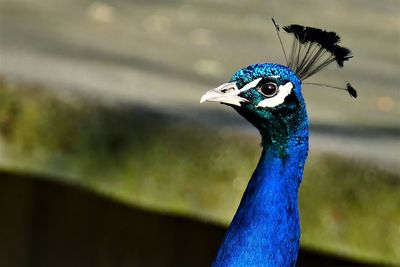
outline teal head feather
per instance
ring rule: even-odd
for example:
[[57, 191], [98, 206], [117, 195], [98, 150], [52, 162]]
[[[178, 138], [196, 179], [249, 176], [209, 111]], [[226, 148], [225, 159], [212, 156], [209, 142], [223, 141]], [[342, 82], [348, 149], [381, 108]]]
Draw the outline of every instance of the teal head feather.
[[283, 155], [289, 151], [286, 150], [294, 144], [289, 143], [295, 141], [300, 142], [307, 146], [308, 130], [308, 124], [306, 108], [303, 96], [301, 90], [301, 83], [294, 72], [284, 66], [276, 64], [256, 64], [247, 67], [236, 72], [233, 76], [230, 81], [237, 84], [239, 90], [253, 81], [259, 80], [256, 86], [243, 91], [239, 95], [247, 100], [240, 106], [233, 106], [233, 108], [255, 126], [261, 133], [263, 146], [269, 147]]

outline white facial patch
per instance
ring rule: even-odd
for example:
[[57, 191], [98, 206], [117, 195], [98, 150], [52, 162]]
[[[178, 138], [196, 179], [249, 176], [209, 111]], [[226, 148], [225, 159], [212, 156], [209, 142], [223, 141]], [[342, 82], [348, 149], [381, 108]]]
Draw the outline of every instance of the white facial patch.
[[272, 97], [264, 99], [258, 103], [257, 107], [274, 107], [283, 103], [285, 99], [291, 92], [293, 88], [293, 84], [290, 82], [286, 83], [286, 84], [279, 86], [279, 90], [278, 94]]
[[254, 80], [243, 86], [240, 90], [240, 92], [243, 92], [252, 88], [256, 87], [258, 84], [262, 79], [263, 78], [258, 78]]

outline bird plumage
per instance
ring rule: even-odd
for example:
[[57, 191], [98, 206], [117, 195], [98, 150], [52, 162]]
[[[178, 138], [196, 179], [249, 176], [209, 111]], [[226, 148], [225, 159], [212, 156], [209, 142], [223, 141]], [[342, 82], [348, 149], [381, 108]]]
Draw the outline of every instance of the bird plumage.
[[[245, 104], [240, 106], [229, 104], [235, 109], [261, 132], [263, 149], [260, 161], [248, 185], [239, 207], [219, 251], [213, 266], [293, 266], [297, 256], [300, 232], [297, 202], [297, 194], [308, 149], [308, 123], [305, 105], [301, 92], [301, 82], [289, 68], [275, 64], [256, 64], [240, 70], [231, 78], [230, 82], [235, 82], [239, 91], [252, 81], [262, 78], [256, 86], [241, 93], [241, 97], [248, 100]], [[284, 103], [272, 101], [279, 96], [280, 91], [274, 96], [269, 98], [265, 96], [259, 88], [268, 83], [272, 83], [281, 88], [285, 86], [290, 88], [290, 92], [284, 99]], [[269, 101], [277, 105], [269, 108], [257, 107], [264, 101]]]
[[[260, 160], [251, 178], [235, 215], [213, 263], [213, 267], [234, 266], [295, 266], [299, 247], [300, 233], [300, 227], [298, 205], [298, 190], [302, 179], [303, 171], [308, 152], [308, 121], [305, 102], [301, 91], [302, 77], [308, 78], [311, 72], [299, 68], [296, 62], [290, 64], [292, 68], [277, 64], [264, 63], [252, 65], [239, 70], [233, 75], [229, 82], [205, 93], [199, 102], [210, 101], [220, 102], [232, 107], [258, 129], [262, 138], [262, 152]], [[335, 33], [323, 31], [318, 29], [296, 25], [291, 25], [284, 28], [288, 33], [294, 33], [297, 44], [290, 57], [291, 61], [302, 62], [315, 73], [315, 68], [319, 68], [321, 62], [315, 59], [310, 64], [310, 51], [301, 57], [297, 50], [298, 46], [310, 47], [310, 43], [324, 50], [320, 53], [330, 53], [329, 62], [337, 61], [341, 65], [350, 55], [350, 49], [347, 54], [337, 52], [342, 58], [337, 58], [328, 49], [338, 50], [337, 46], [340, 39]]]

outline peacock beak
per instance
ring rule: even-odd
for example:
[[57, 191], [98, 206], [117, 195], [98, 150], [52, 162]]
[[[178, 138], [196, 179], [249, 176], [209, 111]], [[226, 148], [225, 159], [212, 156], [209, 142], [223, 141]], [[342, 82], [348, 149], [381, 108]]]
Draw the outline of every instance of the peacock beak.
[[228, 83], [222, 84], [222, 85], [214, 89], [208, 91], [201, 97], [200, 102], [201, 103], [208, 101], [213, 102], [217, 102], [234, 105], [239, 106], [241, 106], [241, 102], [248, 102], [248, 100], [238, 95], [242, 92], [237, 87], [235, 82], [230, 82]]

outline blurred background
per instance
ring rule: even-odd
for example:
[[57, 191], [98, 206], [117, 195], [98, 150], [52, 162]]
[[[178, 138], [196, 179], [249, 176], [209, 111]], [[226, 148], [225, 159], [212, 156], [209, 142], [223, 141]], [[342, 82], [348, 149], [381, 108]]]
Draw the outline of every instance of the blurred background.
[[[359, 96], [355, 101], [343, 92], [325, 88], [303, 87], [311, 126], [310, 153], [300, 193], [302, 232], [299, 266], [395, 266], [400, 264], [400, 107], [399, 103], [400, 67], [400, 4], [399, 0], [303, 1], [285, 0], [276, 1], [180, 0], [156, 1], [132, 0], [101, 1], [83, 0], [0, 0], [0, 266], [208, 266], [231, 219], [260, 154], [258, 132], [227, 106], [213, 104], [199, 104], [200, 97], [207, 90], [227, 81], [237, 69], [255, 63], [271, 62], [284, 63], [284, 57], [270, 18], [274, 17], [280, 25], [301, 24], [336, 31], [342, 38], [343, 45], [352, 49], [354, 56], [342, 70], [333, 65], [309, 80], [340, 86], [349, 80], [358, 90]], [[282, 34], [283, 42], [289, 47], [291, 39]]]

